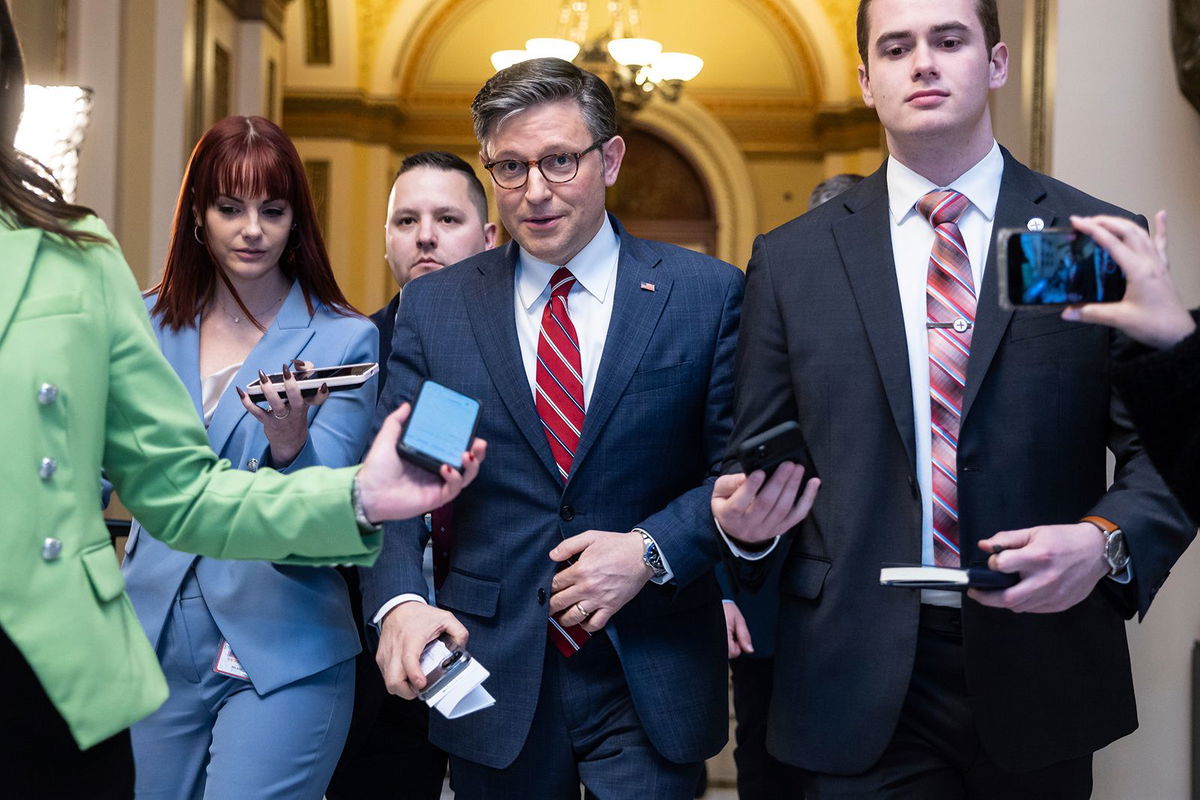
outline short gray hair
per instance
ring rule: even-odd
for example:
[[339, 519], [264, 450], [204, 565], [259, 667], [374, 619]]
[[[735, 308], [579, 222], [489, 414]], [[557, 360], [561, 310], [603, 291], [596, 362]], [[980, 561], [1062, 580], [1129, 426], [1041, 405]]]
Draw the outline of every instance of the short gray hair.
[[618, 134], [616, 107], [612, 92], [601, 78], [562, 59], [547, 57], [520, 62], [495, 73], [481, 88], [470, 106], [475, 135], [482, 147], [500, 123], [509, 116], [543, 103], [561, 100], [574, 100], [579, 104], [584, 122], [594, 139], [605, 141]]

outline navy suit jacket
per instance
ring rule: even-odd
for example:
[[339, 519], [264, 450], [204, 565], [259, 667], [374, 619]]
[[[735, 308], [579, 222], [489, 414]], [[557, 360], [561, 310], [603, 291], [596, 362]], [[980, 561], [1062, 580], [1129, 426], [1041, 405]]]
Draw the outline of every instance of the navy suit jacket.
[[[739, 352], [735, 441], [785, 420], [799, 420], [822, 485], [812, 513], [796, 530], [783, 559], [775, 684], [767, 745], [778, 758], [807, 769], [835, 773], [859, 773], [877, 761], [895, 728], [911, 678], [917, 639], [919, 593], [879, 586], [879, 568], [884, 562], [917, 563], [921, 557], [922, 501], [916, 477], [914, 416], [904, 325], [892, 252], [885, 169], [881, 169], [845, 194], [757, 239], [750, 265]], [[1109, 329], [1062, 321], [1055, 312], [1003, 310], [999, 305], [994, 245], [983, 276], [964, 397], [958, 453], [960, 537], [965, 564], [984, 558], [975, 543], [999, 531], [1075, 522], [1089, 513], [1105, 517], [1125, 529], [1136, 580], [1126, 587], [1104, 578], [1087, 599], [1061, 614], [1016, 614], [963, 601], [967, 692], [983, 745], [994, 760], [1010, 770], [1027, 770], [1091, 753], [1137, 727], [1124, 618], [1146, 608], [1195, 531], [1144, 453], [1109, 379], [1115, 338]], [[993, 231], [1041, 218], [1047, 227], [1068, 225], [1069, 214], [1129, 214], [1022, 166], [1007, 151]], [[1116, 455], [1115, 482], [1106, 492], [1105, 446]]]
[[[412, 398], [425, 377], [482, 400], [479, 435], [489, 441], [488, 457], [477, 479], [454, 503], [455, 538], [449, 575], [437, 593], [437, 604], [453, 612], [470, 631], [469, 648], [492, 673], [486, 686], [496, 698], [496, 706], [452, 722], [432, 715], [431, 740], [451, 753], [498, 769], [510, 764], [525, 743], [537, 701], [547, 641], [548, 596], [557, 567], [547, 554], [561, 540], [589, 529], [627, 531], [640, 526], [656, 538], [676, 577], [669, 585], [648, 584], [605, 628], [621, 660], [634, 704], [651, 741], [668, 760], [694, 762], [719, 752], [727, 731], [725, 645], [719, 590], [712, 573], [719, 546], [708, 502], [731, 429], [733, 360], [744, 276], [736, 268], [685, 249], [631, 237], [610, 217], [621, 238], [613, 310], [596, 383], [568, 481], [559, 479], [522, 363], [514, 316], [515, 244], [481, 254], [412, 282], [403, 292], [388, 369], [388, 383], [377, 417]], [[366, 618], [398, 593], [426, 593], [420, 562], [427, 531], [419, 519], [390, 525], [377, 566], [361, 571]]]
[[[333, 567], [284, 566], [266, 562], [211, 559], [177, 551], [152, 537], [141, 535], [141, 526], [134, 520], [123, 566], [128, 593], [149, 640], [157, 649], [173, 600], [193, 564], [210, 612], [258, 692], [264, 693], [308, 676], [355, 656], [361, 649], [344, 580]], [[298, 357], [319, 366], [376, 361], [378, 331], [367, 318], [337, 314], [319, 303], [310, 315], [298, 281], [292, 288], [276, 316], [219, 401], [207, 431], [212, 450], [241, 470], [273, 466], [262, 425], [245, 410], [234, 388], [257, 380], [257, 371], [277, 372], [284, 363]], [[309, 437], [302, 451], [281, 471], [287, 473], [309, 466], [343, 467], [358, 463], [366, 444], [376, 392], [373, 379], [353, 390], [333, 393], [319, 408], [309, 409]], [[153, 316], [152, 321], [163, 352], [188, 389], [199, 416], [203, 417], [199, 363], [199, 328], [193, 325], [173, 332]]]

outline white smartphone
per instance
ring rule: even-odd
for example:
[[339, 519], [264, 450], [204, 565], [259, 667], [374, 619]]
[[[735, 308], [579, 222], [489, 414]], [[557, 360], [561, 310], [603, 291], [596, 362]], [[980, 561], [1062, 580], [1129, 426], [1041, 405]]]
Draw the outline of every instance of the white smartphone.
[[[323, 384], [328, 385], [330, 392], [343, 391], [359, 387], [378, 372], [378, 362], [363, 363], [317, 368], [307, 371], [292, 371], [303, 397], [313, 397]], [[266, 401], [260, 380], [256, 379], [245, 388], [251, 401], [257, 403]], [[286, 392], [282, 373], [272, 373], [267, 376], [268, 380], [278, 392], [281, 398], [286, 402]]]

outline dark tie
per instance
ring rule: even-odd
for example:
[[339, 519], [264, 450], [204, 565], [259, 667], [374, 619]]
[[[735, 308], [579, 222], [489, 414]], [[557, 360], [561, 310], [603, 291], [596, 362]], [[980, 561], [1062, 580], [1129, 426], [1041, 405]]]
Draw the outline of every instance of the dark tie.
[[[543, 312], [537, 348], [537, 362], [535, 374], [536, 394], [535, 404], [561, 480], [565, 483], [569, 474], [584, 422], [584, 392], [578, 335], [568, 313], [568, 295], [576, 280], [570, 271], [564, 267], [556, 271], [550, 281], [551, 294]], [[590, 638], [590, 634], [577, 625], [566, 627], [549, 617], [547, 635], [565, 657], [573, 655]]]
[[935, 234], [928, 268], [927, 287], [927, 318], [931, 409], [932, 515], [935, 565], [960, 567], [956, 454], [962, 414], [962, 403], [976, 311], [976, 298], [969, 258], [957, 221], [970, 204], [968, 199], [958, 191], [932, 191], [918, 200], [917, 209], [930, 222]]

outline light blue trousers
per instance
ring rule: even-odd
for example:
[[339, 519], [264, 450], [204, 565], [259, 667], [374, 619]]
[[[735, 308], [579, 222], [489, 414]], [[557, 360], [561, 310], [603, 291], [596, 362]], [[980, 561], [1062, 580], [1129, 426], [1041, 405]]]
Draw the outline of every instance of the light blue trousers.
[[188, 580], [179, 594], [163, 633], [158, 653], [171, 693], [165, 705], [131, 729], [136, 771], [136, 795], [139, 800], [226, 800], [233, 798], [268, 800], [321, 800], [344, 745], [353, 708], [354, 658], [261, 696], [248, 681], [212, 671], [223, 639], [194, 581]]

